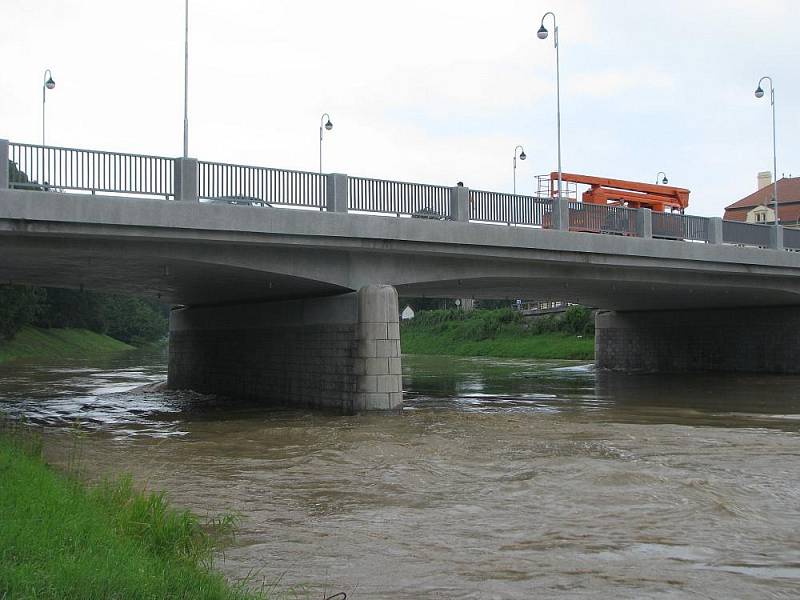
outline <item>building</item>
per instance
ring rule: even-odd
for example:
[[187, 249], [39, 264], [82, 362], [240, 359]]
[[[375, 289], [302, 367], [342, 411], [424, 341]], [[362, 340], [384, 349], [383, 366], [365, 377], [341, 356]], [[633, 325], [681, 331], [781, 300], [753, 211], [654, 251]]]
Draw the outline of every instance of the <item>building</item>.
[[401, 320], [410, 320], [414, 318], [415, 312], [410, 305], [406, 305], [402, 311], [400, 316]]
[[[773, 204], [773, 189], [771, 172], [767, 171], [758, 174], [758, 186], [755, 192], [726, 207], [724, 216], [724, 220], [752, 223], [775, 223]], [[782, 177], [777, 183], [779, 223], [784, 226], [800, 229], [800, 177]]]

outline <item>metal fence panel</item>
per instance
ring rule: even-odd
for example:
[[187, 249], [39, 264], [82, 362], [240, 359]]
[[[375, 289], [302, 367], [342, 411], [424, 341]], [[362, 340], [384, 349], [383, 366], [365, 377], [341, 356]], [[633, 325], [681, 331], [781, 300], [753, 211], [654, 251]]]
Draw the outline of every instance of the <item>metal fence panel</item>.
[[569, 202], [569, 230], [597, 233], [605, 233], [632, 236], [641, 236], [637, 216], [637, 210], [623, 207], [593, 204], [581, 202]]
[[301, 206], [322, 209], [327, 206], [327, 195], [326, 176], [318, 173], [202, 161], [198, 161], [198, 192], [200, 198], [230, 202], [247, 202], [256, 204]]
[[796, 250], [800, 250], [800, 230], [787, 228], [784, 227], [783, 232], [783, 239], [784, 247], [788, 249]]
[[59, 147], [48, 147], [30, 144], [9, 143], [9, 157], [19, 171], [18, 177], [10, 177], [9, 184], [11, 188], [50, 191], [73, 190], [99, 192], [143, 194], [168, 197], [173, 195], [173, 179], [174, 167], [173, 158], [154, 156]]
[[652, 237], [679, 240], [708, 241], [708, 218], [704, 217], [672, 213], [652, 212]]
[[769, 247], [770, 241], [770, 225], [755, 224], [733, 221], [723, 221], [723, 240], [725, 243], [764, 247], [763, 248]]
[[469, 216], [470, 220], [498, 223], [542, 226], [545, 214], [549, 214], [552, 210], [552, 199], [542, 198], [476, 190], [470, 190], [469, 201]]
[[450, 206], [450, 188], [445, 186], [390, 181], [359, 177], [348, 177], [348, 209], [369, 212], [400, 215], [409, 215], [420, 218], [441, 219], [449, 219], [451, 215]]

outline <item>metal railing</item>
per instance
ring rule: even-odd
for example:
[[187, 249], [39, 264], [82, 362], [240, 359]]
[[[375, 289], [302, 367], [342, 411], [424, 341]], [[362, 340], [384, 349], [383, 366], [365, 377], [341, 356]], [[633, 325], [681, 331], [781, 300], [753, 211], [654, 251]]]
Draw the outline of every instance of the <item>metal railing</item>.
[[469, 220], [496, 223], [542, 226], [545, 214], [549, 214], [552, 210], [552, 200], [545, 198], [541, 198], [486, 191], [470, 190], [469, 195]]
[[783, 239], [784, 247], [789, 250], [796, 251], [800, 251], [800, 230], [796, 229], [788, 228], [783, 228]]
[[400, 215], [408, 215], [422, 218], [447, 219], [451, 216], [450, 205], [450, 188], [445, 186], [399, 182], [359, 177], [348, 177], [348, 209], [367, 212]]
[[21, 189], [58, 191], [63, 190], [134, 194], [169, 197], [173, 195], [173, 159], [165, 157], [37, 145], [16, 143], [9, 143], [9, 159], [15, 164], [16, 172], [9, 172], [9, 187]]
[[760, 247], [765, 248], [770, 247], [770, 228], [775, 226], [748, 223], [733, 221], [723, 221], [723, 242], [725, 243]]
[[[549, 228], [554, 225], [553, 212], [556, 202], [548, 197], [525, 196], [460, 188], [288, 170], [135, 154], [16, 143], [0, 140], [0, 154], [8, 153], [8, 184], [10, 188], [49, 191], [76, 191], [143, 195], [188, 200], [201, 198], [236, 204], [282, 205], [340, 211], [346, 210], [441, 220], [457, 219], [467, 221], [512, 224]], [[774, 226], [722, 220], [722, 240], [718, 238], [717, 220], [691, 215], [650, 212], [653, 237], [657, 238], [743, 245], [765, 248], [778, 247]], [[648, 213], [624, 207], [592, 204], [568, 200], [569, 230], [642, 237]], [[783, 248], [795, 252], [800, 251], [800, 229], [783, 228]], [[347, 179], [346, 187], [338, 185], [336, 177]], [[178, 168], [189, 169], [176, 178]], [[196, 175], [192, 166], [196, 162]]]
[[703, 241], [708, 241], [708, 218], [690, 215], [686, 215], [671, 213], [654, 212], [651, 214], [652, 220], [652, 237], [676, 240]]
[[569, 230], [596, 233], [603, 233], [632, 236], [637, 236], [641, 235], [639, 228], [636, 209], [631, 209], [623, 207], [591, 204], [582, 202], [569, 202]]
[[247, 203], [267, 205], [290, 205], [316, 208], [322, 210], [327, 206], [326, 195], [326, 177], [318, 173], [202, 161], [198, 161], [198, 194], [200, 198], [235, 203]]

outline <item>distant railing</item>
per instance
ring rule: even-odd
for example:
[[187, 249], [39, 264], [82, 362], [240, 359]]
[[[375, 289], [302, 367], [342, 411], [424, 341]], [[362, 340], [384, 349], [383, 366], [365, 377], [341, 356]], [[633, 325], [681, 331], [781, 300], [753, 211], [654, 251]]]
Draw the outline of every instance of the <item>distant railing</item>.
[[760, 247], [765, 248], [770, 247], [770, 228], [774, 226], [733, 221], [723, 221], [723, 242], [726, 243]]
[[421, 218], [446, 219], [450, 217], [450, 188], [445, 186], [399, 182], [359, 177], [348, 177], [348, 209], [376, 213], [417, 216]]
[[685, 215], [672, 213], [652, 212], [652, 233], [653, 237], [677, 240], [704, 241], [708, 241], [708, 218], [690, 215]]
[[200, 198], [235, 203], [248, 203], [266, 205], [290, 205], [316, 208], [321, 210], [326, 207], [326, 177], [318, 173], [219, 163], [203, 161], [198, 161], [198, 194]]
[[784, 228], [783, 231], [783, 242], [785, 248], [794, 251], [800, 251], [800, 230], [796, 229]]
[[173, 195], [173, 159], [164, 157], [59, 147], [47, 147], [31, 144], [9, 143], [9, 158], [16, 166], [18, 173], [9, 173], [9, 187], [21, 189], [58, 191], [64, 190], [151, 195], [169, 197]]
[[620, 235], [637, 236], [641, 235], [635, 209], [615, 206], [599, 205], [574, 201], [569, 203], [569, 230], [596, 233], [607, 233]]
[[470, 190], [469, 197], [469, 220], [496, 223], [542, 226], [545, 214], [549, 214], [552, 210], [552, 199], [523, 196], [494, 192]]

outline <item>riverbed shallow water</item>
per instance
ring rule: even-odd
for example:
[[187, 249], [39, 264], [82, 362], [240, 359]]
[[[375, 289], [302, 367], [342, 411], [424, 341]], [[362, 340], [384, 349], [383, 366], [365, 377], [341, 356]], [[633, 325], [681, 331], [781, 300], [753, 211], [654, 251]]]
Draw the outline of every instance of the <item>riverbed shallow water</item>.
[[0, 411], [44, 427], [47, 457], [58, 465], [74, 461], [75, 432], [80, 431], [80, 462], [89, 479], [126, 472], [151, 489], [166, 490], [175, 504], [205, 516], [234, 511], [241, 516], [241, 531], [217, 563], [230, 578], [299, 592], [297, 597], [315, 599], [344, 590], [352, 599], [554, 598], [797, 598], [800, 589], [800, 378], [744, 375], [631, 377], [597, 375], [590, 364], [580, 362], [404, 356], [405, 407], [399, 414], [354, 416], [281, 409], [182, 392], [142, 392], [136, 387], [165, 379], [164, 353], [135, 353], [106, 360], [46, 365], [24, 362], [0, 366]]

